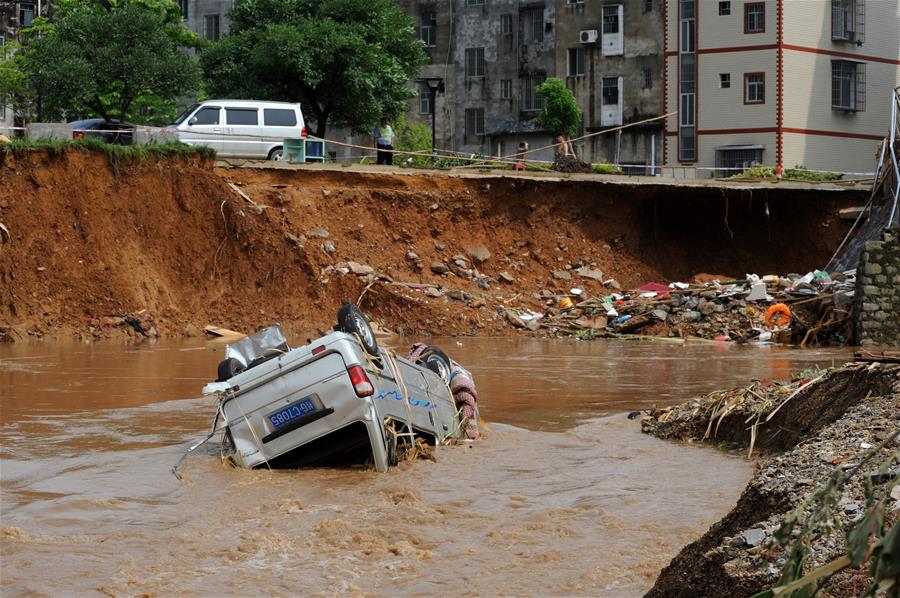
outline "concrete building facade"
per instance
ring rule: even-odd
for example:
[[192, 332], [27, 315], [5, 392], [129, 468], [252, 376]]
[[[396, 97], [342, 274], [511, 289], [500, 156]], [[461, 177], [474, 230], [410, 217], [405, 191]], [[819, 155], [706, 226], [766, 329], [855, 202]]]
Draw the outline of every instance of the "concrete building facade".
[[228, 12], [233, 8], [235, 0], [177, 0], [180, 6], [188, 28], [202, 37], [211, 41], [217, 41], [228, 32], [229, 28]]
[[[18, 41], [21, 29], [32, 26], [33, 20], [39, 16], [47, 16], [51, 6], [47, 0], [34, 0], [30, 1], [10, 1], [0, 2], [0, 54], [5, 57], [8, 50], [8, 45], [12, 42]], [[8, 98], [0, 97], [0, 134], [9, 135], [14, 125], [15, 115]]]
[[665, 162], [698, 167], [698, 175], [726, 175], [754, 164], [791, 168], [799, 164], [815, 171], [872, 172], [877, 147], [889, 128], [891, 91], [900, 81], [900, 3], [875, 0], [824, 0], [812, 2], [792, 0], [667, 0], [665, 5], [666, 111], [679, 113], [666, 121]]
[[[629, 0], [594, 2], [587, 0], [557, 0], [557, 42], [556, 54], [557, 72], [575, 96], [584, 115], [584, 133], [595, 133], [663, 115], [663, 2], [659, 0]], [[659, 120], [625, 129], [620, 133], [595, 135], [579, 145], [579, 154], [588, 161], [617, 163], [635, 174], [649, 174], [649, 166], [662, 161], [663, 122]]]

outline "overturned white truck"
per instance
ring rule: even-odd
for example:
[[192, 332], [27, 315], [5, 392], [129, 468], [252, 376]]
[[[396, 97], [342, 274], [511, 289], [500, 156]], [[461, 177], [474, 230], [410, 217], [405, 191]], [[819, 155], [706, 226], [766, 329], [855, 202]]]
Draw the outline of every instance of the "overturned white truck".
[[229, 346], [224, 361], [219, 364], [218, 382], [206, 386], [205, 392], [219, 395], [212, 433], [223, 428], [223, 448], [240, 467], [289, 468], [333, 463], [372, 463], [381, 473], [397, 462], [399, 451], [423, 441], [433, 446], [464, 437], [460, 416], [448, 386], [451, 366], [448, 358], [438, 348], [427, 352], [415, 363], [380, 347], [364, 315], [353, 304], [345, 304], [340, 310], [334, 331], [306, 345], [290, 349], [279, 327], [272, 326]]

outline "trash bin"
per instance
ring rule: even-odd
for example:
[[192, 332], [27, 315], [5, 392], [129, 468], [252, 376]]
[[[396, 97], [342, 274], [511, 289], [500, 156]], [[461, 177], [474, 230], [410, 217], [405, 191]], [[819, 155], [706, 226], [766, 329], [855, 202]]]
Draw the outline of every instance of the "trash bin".
[[284, 139], [283, 146], [283, 160], [292, 163], [302, 163], [306, 161], [305, 144], [305, 140], [301, 138], [302, 139]]

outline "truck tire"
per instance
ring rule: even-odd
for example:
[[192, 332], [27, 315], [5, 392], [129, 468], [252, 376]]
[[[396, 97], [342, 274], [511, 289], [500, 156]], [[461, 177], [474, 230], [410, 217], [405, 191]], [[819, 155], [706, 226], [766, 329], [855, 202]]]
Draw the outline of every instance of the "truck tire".
[[374, 333], [365, 316], [358, 308], [355, 304], [345, 304], [339, 309], [337, 318], [340, 331], [357, 336], [360, 340], [364, 349], [371, 355], [377, 357], [379, 354], [379, 348]]
[[218, 368], [218, 373], [217, 382], [223, 382], [237, 375], [245, 370], [244, 364], [234, 358], [228, 358], [219, 363]]
[[423, 353], [419, 360], [424, 366], [437, 374], [445, 383], [449, 384], [452, 370], [452, 366], [449, 358], [439, 347], [429, 346]]

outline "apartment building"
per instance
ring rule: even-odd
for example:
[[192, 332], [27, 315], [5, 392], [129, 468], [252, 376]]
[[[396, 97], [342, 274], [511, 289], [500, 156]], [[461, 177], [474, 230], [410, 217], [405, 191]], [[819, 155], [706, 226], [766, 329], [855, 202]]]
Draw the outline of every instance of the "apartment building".
[[[18, 41], [20, 31], [24, 28], [31, 26], [35, 18], [39, 16], [47, 17], [51, 9], [50, 1], [46, 0], [33, 0], [31, 1], [0, 1], [0, 54], [6, 55], [8, 43]], [[8, 98], [0, 97], [0, 134], [9, 134], [11, 129], [4, 130], [4, 127], [14, 127], [15, 115]]]
[[701, 173], [728, 174], [756, 163], [789, 168], [800, 164], [814, 170], [872, 172], [876, 149], [889, 128], [891, 90], [900, 83], [900, 2], [876, 0], [667, 0], [665, 5], [666, 111], [679, 113], [666, 121], [665, 162], [702, 168]]
[[217, 41], [228, 32], [229, 26], [228, 12], [233, 8], [236, 0], [177, 0], [180, 6], [188, 28], [207, 40]]
[[[398, 0], [418, 25], [419, 36], [425, 44], [430, 60], [421, 77], [441, 77], [444, 81], [444, 90], [437, 98], [437, 147], [461, 152], [491, 156], [505, 156], [514, 152], [519, 142], [525, 141], [533, 148], [552, 144], [552, 133], [536, 125], [532, 120], [542, 108], [542, 101], [535, 90], [546, 78], [556, 75], [555, 0]], [[418, 93], [406, 118], [431, 126], [429, 92], [422, 80], [411, 83]], [[551, 160], [553, 150], [535, 153], [534, 159]]]
[[[618, 1], [557, 0], [556, 21], [557, 41], [556, 56], [557, 72], [574, 94], [584, 115], [584, 133], [596, 133], [663, 115], [663, 0], [622, 0]], [[656, 120], [614, 133], [594, 135], [578, 146], [579, 153], [585, 160], [618, 163], [631, 173], [640, 174], [650, 173], [649, 165], [661, 164], [664, 122]]]

